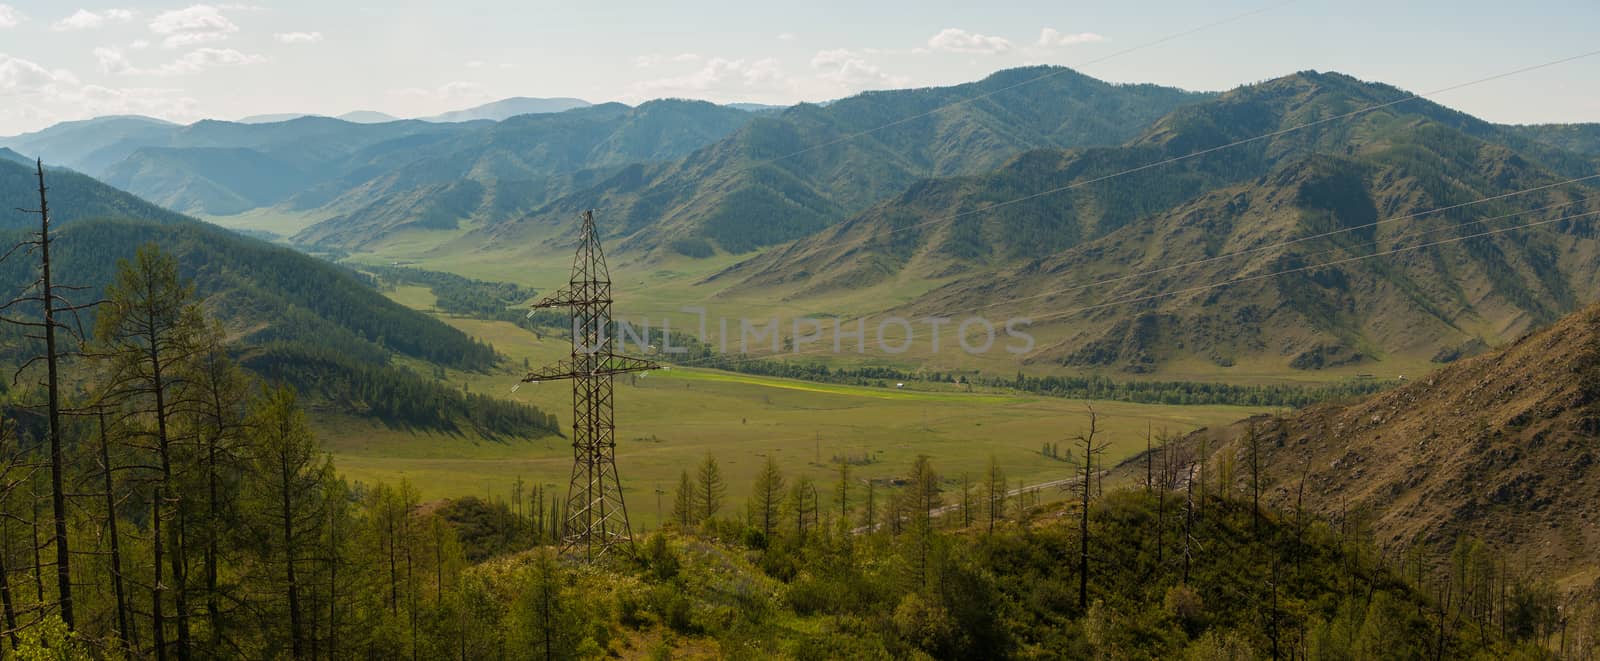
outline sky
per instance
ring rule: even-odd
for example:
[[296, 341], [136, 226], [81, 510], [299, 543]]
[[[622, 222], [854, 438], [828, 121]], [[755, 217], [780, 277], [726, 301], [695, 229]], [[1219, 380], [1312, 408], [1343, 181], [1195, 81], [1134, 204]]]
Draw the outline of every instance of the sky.
[[[13, 135], [64, 121], [109, 114], [143, 114], [179, 122], [279, 113], [337, 114], [372, 109], [403, 117], [425, 116], [511, 96], [565, 96], [630, 103], [661, 97], [781, 104], [839, 98], [866, 90], [958, 84], [1007, 68], [1038, 64], [1064, 65], [1112, 82], [1148, 82], [1199, 90], [1223, 90], [1307, 69], [1337, 71], [1422, 93], [1599, 49], [1600, 2], [1294, 0], [1147, 2], [1124, 0], [948, 3], [935, 0], [736, 2], [457, 0], [450, 2], [299, 0], [196, 4], [59, 0], [0, 0], [0, 135]], [[1432, 96], [1441, 103], [1499, 123], [1600, 122], [1599, 55]]]

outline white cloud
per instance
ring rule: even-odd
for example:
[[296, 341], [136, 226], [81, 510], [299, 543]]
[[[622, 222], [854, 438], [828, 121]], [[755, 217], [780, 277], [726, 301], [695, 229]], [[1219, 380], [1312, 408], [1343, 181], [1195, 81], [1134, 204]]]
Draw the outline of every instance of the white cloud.
[[0, 53], [0, 91], [9, 96], [43, 92], [58, 86], [76, 86], [79, 81], [73, 74], [64, 70], [50, 70], [34, 62]]
[[133, 41], [130, 45], [130, 48], [137, 50], [142, 50], [148, 48], [151, 43], [146, 40], [141, 39]]
[[1005, 38], [978, 34], [955, 28], [947, 28], [930, 38], [927, 43], [930, 50], [975, 54], [995, 54], [1007, 52], [1013, 48], [1013, 44]]
[[[169, 49], [224, 40], [239, 30], [238, 26], [224, 15], [219, 7], [200, 4], [183, 9], [164, 12], [156, 16], [148, 25], [151, 31], [164, 37], [163, 46]], [[234, 6], [228, 8], [244, 8]]]
[[178, 121], [186, 121], [198, 118], [195, 99], [183, 95], [182, 90], [155, 88], [114, 88], [96, 85], [85, 85], [69, 71], [48, 69], [34, 62], [0, 53], [0, 92], [7, 100], [0, 108], [0, 132], [33, 129], [56, 122], [110, 114], [139, 114], [156, 116]]
[[648, 68], [653, 67], [668, 61], [675, 62], [697, 62], [703, 59], [701, 55], [694, 53], [682, 53], [670, 56], [660, 54], [651, 54], [636, 56], [633, 61], [636, 68]]
[[300, 32], [278, 33], [274, 34], [274, 39], [281, 43], [288, 44], [315, 43], [323, 40], [323, 33], [314, 31], [312, 32]]
[[200, 48], [183, 55], [173, 61], [155, 68], [142, 68], [137, 66], [119, 49], [112, 47], [100, 47], [93, 50], [99, 70], [107, 74], [130, 75], [175, 76], [192, 74], [215, 68], [250, 65], [266, 61], [262, 56], [243, 53], [234, 49]]
[[0, 29], [14, 27], [24, 21], [25, 17], [13, 7], [7, 4], [0, 4]]
[[792, 41], [796, 39], [796, 35], [790, 33], [784, 32], [786, 33], [781, 33], [776, 37], [781, 41]]
[[1052, 28], [1046, 27], [1042, 31], [1037, 45], [1045, 47], [1065, 46], [1106, 41], [1106, 36], [1091, 32], [1071, 33], [1062, 33]]
[[161, 66], [156, 72], [162, 75], [180, 75], [196, 73], [213, 68], [233, 66], [241, 66], [264, 62], [266, 58], [258, 55], [246, 54], [233, 49], [201, 48], [190, 52], [170, 63]]
[[487, 63], [481, 60], [473, 60], [466, 63], [466, 67], [470, 69], [480, 69], [488, 65]]
[[832, 83], [848, 94], [870, 88], [880, 88], [900, 86], [908, 82], [908, 78], [886, 74], [876, 65], [865, 59], [860, 53], [844, 49], [833, 49], [818, 52], [811, 60], [811, 65], [818, 78]]
[[[768, 91], [792, 87], [777, 60], [772, 58], [755, 60], [718, 58], [708, 59], [701, 68], [687, 74], [640, 82], [633, 86], [634, 95], [646, 97], [660, 96], [701, 95], [708, 92], [735, 93], [753, 91]], [[685, 54], [672, 58], [676, 61], [688, 61]]]
[[53, 30], [60, 31], [81, 30], [98, 28], [109, 22], [123, 22], [130, 21], [134, 16], [134, 12], [126, 9], [110, 9], [99, 12], [83, 9], [78, 9], [75, 13], [57, 22], [52, 26]]
[[441, 86], [438, 90], [438, 94], [444, 98], [456, 98], [463, 99], [484, 97], [487, 93], [480, 83], [466, 81], [454, 81]]
[[136, 73], [137, 69], [133, 66], [130, 60], [123, 54], [121, 50], [113, 47], [98, 47], [92, 50], [97, 62], [98, 68], [101, 72], [111, 74], [125, 74]]

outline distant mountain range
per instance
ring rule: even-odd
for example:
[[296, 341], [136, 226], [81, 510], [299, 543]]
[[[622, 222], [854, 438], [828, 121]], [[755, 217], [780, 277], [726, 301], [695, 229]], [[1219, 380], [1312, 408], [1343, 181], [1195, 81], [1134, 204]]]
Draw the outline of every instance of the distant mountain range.
[[[354, 123], [380, 123], [397, 121], [401, 118], [377, 111], [353, 111], [339, 115], [334, 118]], [[244, 124], [261, 124], [283, 122], [305, 117], [319, 117], [319, 115], [300, 113], [280, 113], [272, 114], [253, 115], [235, 121]]]
[[461, 110], [449, 112], [422, 118], [427, 121], [440, 122], [459, 122], [481, 120], [499, 121], [519, 115], [555, 113], [592, 106], [589, 102], [574, 98], [545, 98], [513, 97]]
[[[1507, 341], [1600, 296], [1598, 217], [1591, 214], [1536, 231], [1496, 236], [1276, 278], [1270, 274], [1563, 215], [1600, 211], [1600, 179], [1375, 227], [1376, 222], [1600, 172], [1597, 154], [1560, 150], [1545, 130], [1493, 125], [1425, 101], [1411, 102], [1310, 131], [1285, 131], [1311, 120], [1406, 97], [1401, 90], [1340, 75], [1307, 72], [1235, 90], [1212, 101], [1181, 107], [1120, 147], [1022, 153], [991, 173], [926, 180], [842, 223], [736, 265], [711, 279], [722, 295], [821, 301], [845, 291], [921, 281], [927, 290], [896, 310], [904, 316], [955, 315], [983, 300], [987, 314], [1038, 317], [1051, 340], [1025, 358], [1035, 364], [1150, 373], [1176, 361], [1201, 359], [1214, 368], [1261, 360], [1298, 369], [1319, 369], [1404, 355], [1425, 357], [1453, 346]], [[1279, 136], [1218, 154], [1100, 181], [1109, 175], [1275, 131]], [[1106, 307], [1110, 302], [1247, 277], [1236, 285]], [[1259, 247], [1305, 237], [1280, 251]], [[1020, 198], [1027, 201], [984, 211], [990, 205]], [[1492, 223], [1488, 219], [1520, 212], [1527, 215]]]
[[[787, 301], [826, 310], [840, 294], [883, 291], [883, 305], [907, 314], [947, 314], [986, 300], [1000, 311], [1040, 317], [1044, 342], [1023, 359], [1035, 365], [1145, 373], [1196, 361], [1210, 369], [1243, 363], [1314, 369], [1444, 353], [1463, 345], [1502, 343], [1600, 296], [1599, 249], [1587, 216], [1527, 233], [1498, 235], [1278, 277], [1271, 273], [1480, 232], [1501, 215], [1595, 211], [1595, 180], [1396, 223], [1375, 222], [1600, 172], [1600, 129], [1595, 125], [1498, 126], [1423, 100], [1392, 87], [1331, 73], [1304, 72], [1214, 95], [1148, 85], [1112, 85], [1063, 68], [1030, 66], [954, 87], [869, 92], [823, 105], [765, 108], [676, 100], [580, 106], [495, 120], [494, 113], [557, 109], [581, 101], [513, 99], [464, 112], [462, 123], [406, 120], [369, 125], [313, 116], [266, 124], [203, 122], [183, 127], [131, 117], [75, 122], [3, 142], [25, 155], [39, 151], [175, 210], [222, 215], [264, 208], [313, 220], [291, 240], [334, 250], [374, 250], [392, 241], [447, 241], [453, 253], [498, 250], [546, 256], [566, 241], [575, 212], [604, 208], [606, 237], [618, 254], [644, 260], [750, 254], [699, 285], [707, 297]], [[1243, 276], [1248, 282], [1109, 308], [1104, 303]], [[1187, 155], [1243, 140], [1250, 142], [1196, 158]], [[1257, 248], [1306, 236], [1284, 251]]]

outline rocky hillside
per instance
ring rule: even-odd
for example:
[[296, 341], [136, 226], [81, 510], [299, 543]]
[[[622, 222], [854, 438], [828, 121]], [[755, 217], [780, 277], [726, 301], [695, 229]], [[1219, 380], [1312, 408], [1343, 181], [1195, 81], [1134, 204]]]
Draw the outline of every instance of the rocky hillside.
[[[1028, 317], [1047, 339], [1027, 362], [1148, 374], [1178, 360], [1223, 369], [1249, 360], [1272, 369], [1317, 369], [1405, 356], [1418, 361], [1469, 343], [1498, 344], [1600, 297], [1595, 268], [1596, 168], [1581, 154], [1561, 150], [1381, 85], [1334, 74], [1306, 72], [1229, 92], [1218, 99], [1179, 108], [1123, 147], [1025, 153], [985, 175], [926, 180], [834, 228], [751, 258], [707, 281], [726, 295], [824, 301], [844, 290], [923, 291], [896, 311], [904, 315]], [[1560, 218], [1531, 230], [1467, 239], [1471, 235]], [[1301, 130], [1296, 128], [1368, 106], [1378, 110]], [[1274, 136], [1195, 158], [1186, 155], [1262, 135]], [[1238, 284], [1167, 297], [1164, 293], [1233, 280]]]
[[1368, 516], [1378, 545], [1392, 552], [1420, 543], [1442, 552], [1461, 536], [1476, 536], [1511, 554], [1529, 569], [1559, 579], [1566, 588], [1599, 587], [1600, 573], [1600, 390], [1600, 306], [1591, 306], [1500, 350], [1453, 364], [1391, 391], [1352, 403], [1316, 406], [1279, 420], [1263, 417], [1241, 422], [1228, 428], [1201, 431], [1181, 441], [1187, 452], [1206, 448], [1212, 480], [1228, 455], [1234, 456], [1236, 482], [1242, 489], [1252, 427], [1264, 459], [1267, 502], [1290, 509], [1298, 502], [1321, 515], [1351, 519]]

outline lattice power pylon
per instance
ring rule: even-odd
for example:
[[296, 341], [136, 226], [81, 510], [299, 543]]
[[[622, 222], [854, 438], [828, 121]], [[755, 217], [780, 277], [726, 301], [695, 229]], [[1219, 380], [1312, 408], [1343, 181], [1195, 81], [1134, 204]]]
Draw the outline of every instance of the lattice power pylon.
[[533, 308], [569, 307], [573, 330], [571, 359], [533, 371], [521, 380], [525, 383], [566, 379], [572, 381], [574, 461], [563, 528], [563, 549], [582, 553], [589, 561], [620, 546], [631, 549], [631, 532], [615, 461], [615, 436], [613, 412], [613, 376], [620, 374], [657, 369], [655, 362], [612, 353], [611, 283], [591, 211], [583, 213], [581, 235], [568, 286], [536, 303]]

